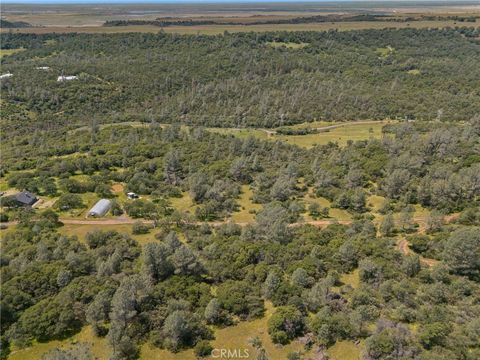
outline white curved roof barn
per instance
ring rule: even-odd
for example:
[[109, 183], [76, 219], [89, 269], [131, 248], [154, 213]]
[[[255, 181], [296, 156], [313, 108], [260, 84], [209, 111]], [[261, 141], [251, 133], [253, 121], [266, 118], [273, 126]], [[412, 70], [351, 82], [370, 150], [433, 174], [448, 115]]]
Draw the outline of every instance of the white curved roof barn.
[[99, 217], [103, 216], [110, 210], [111, 206], [112, 205], [110, 200], [105, 199], [101, 199], [92, 207], [88, 213], [88, 216]]

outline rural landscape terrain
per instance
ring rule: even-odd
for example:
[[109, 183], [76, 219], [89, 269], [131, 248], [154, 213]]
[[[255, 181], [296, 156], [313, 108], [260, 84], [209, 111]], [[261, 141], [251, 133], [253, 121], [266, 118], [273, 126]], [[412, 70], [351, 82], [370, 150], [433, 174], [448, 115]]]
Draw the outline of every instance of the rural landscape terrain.
[[1, 313], [0, 359], [23, 360], [159, 359], [342, 360], [365, 359], [474, 360], [480, 358], [480, 5], [476, 2], [379, 2], [164, 4], [1, 5], [0, 58], [0, 222]]

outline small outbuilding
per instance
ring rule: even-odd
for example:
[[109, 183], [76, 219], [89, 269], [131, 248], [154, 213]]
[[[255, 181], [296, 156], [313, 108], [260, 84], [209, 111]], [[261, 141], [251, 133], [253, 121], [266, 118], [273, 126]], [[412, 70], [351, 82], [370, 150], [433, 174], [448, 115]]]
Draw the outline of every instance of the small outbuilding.
[[88, 213], [88, 216], [93, 217], [101, 217], [105, 215], [110, 209], [112, 205], [111, 201], [107, 199], [101, 199], [92, 207]]
[[63, 76], [58, 76], [57, 81], [57, 82], [61, 82], [74, 80], [78, 79], [78, 76], [65, 76], [61, 75]]
[[22, 192], [15, 194], [15, 199], [17, 203], [21, 206], [31, 206], [37, 202], [38, 198], [36, 196], [31, 193], [27, 191], [22, 191]]
[[13, 74], [11, 73], [6, 73], [1, 75], [0, 74], [0, 79], [8, 78], [13, 76]]
[[130, 199], [138, 199], [139, 197], [136, 193], [132, 192], [128, 192], [127, 194], [127, 198]]

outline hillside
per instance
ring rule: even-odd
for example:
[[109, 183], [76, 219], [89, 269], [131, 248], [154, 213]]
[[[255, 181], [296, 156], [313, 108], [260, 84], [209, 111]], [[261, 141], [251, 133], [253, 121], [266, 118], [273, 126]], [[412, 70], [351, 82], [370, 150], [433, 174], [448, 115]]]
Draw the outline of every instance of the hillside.
[[[345, 32], [250, 33], [219, 36], [182, 36], [166, 34], [134, 34], [98, 35], [66, 34], [62, 35], [2, 34], [2, 47], [27, 49], [2, 60], [2, 70], [15, 75], [2, 83], [6, 101], [11, 100], [57, 122], [89, 124], [93, 116], [98, 123], [135, 120], [223, 127], [272, 127], [311, 121], [395, 119], [440, 120], [466, 120], [479, 112], [480, 47], [477, 30], [473, 28], [435, 30], [372, 30]], [[63, 75], [78, 76], [78, 81], [58, 82], [57, 77]], [[51, 71], [37, 70], [47, 65]]]
[[480, 47], [476, 30], [463, 28], [438, 30], [388, 29], [377, 31], [227, 34], [216, 36], [184, 36], [165, 34], [1, 34], [3, 46], [0, 111], [1, 143], [0, 185], [1, 359], [19, 360], [98, 359], [187, 360], [225, 357], [262, 360], [439, 359], [472, 360], [480, 358]]

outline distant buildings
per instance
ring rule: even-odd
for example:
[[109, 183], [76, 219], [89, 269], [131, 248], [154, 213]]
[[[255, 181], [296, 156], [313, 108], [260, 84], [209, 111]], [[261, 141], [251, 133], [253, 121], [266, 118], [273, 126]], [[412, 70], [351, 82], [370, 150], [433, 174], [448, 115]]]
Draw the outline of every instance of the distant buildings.
[[58, 76], [57, 81], [57, 82], [61, 82], [74, 80], [78, 79], [78, 76], [65, 76], [61, 75], [63, 76]]
[[13, 76], [13, 74], [11, 73], [6, 73], [1, 75], [0, 74], [0, 79], [8, 78]]
[[93, 217], [101, 217], [105, 215], [110, 209], [112, 205], [111, 201], [106, 199], [101, 199], [92, 207], [88, 213], [88, 216]]
[[41, 67], [36, 67], [37, 70], [48, 70], [51, 68], [47, 66], [39, 66]]

